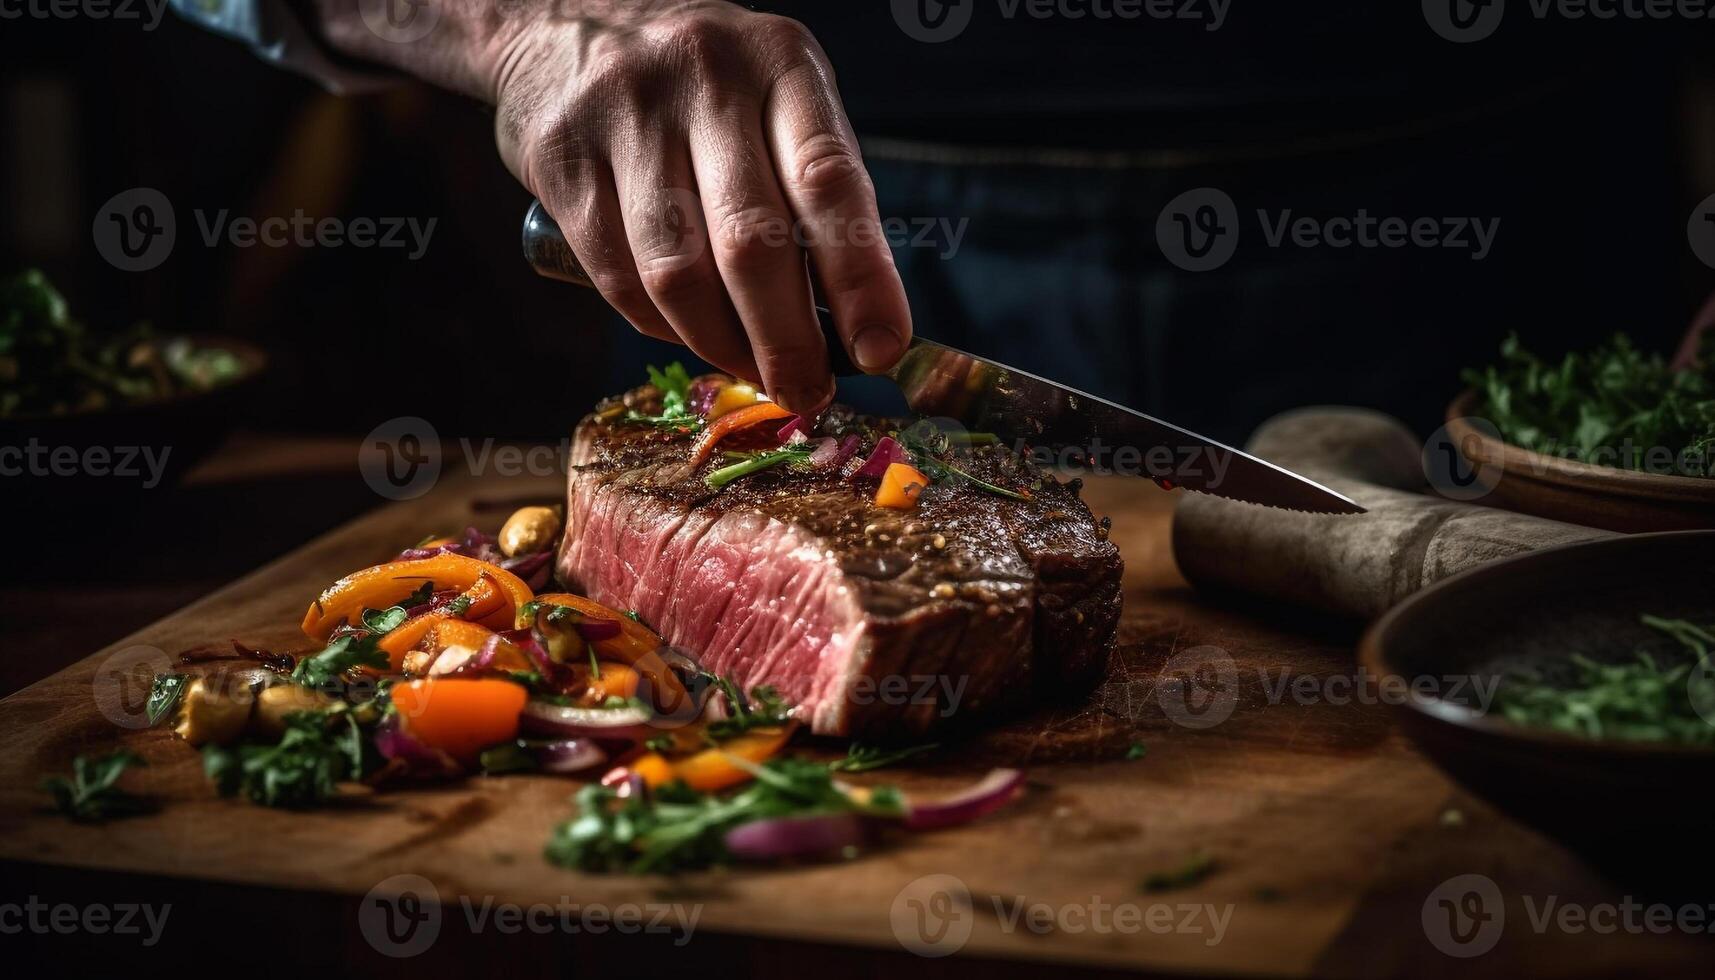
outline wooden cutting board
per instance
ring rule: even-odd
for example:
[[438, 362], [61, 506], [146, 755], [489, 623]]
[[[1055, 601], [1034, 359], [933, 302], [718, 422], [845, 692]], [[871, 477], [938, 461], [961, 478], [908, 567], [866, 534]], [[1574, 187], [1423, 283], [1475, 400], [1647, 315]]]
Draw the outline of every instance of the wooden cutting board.
[[[1693, 937], [1537, 930], [1527, 912], [1547, 899], [1591, 905], [1623, 898], [1560, 848], [1459, 793], [1397, 734], [1384, 707], [1351, 699], [1355, 629], [1225, 608], [1192, 594], [1173, 568], [1167, 534], [1173, 498], [1139, 481], [1092, 481], [1085, 493], [1095, 511], [1110, 515], [1128, 568], [1120, 647], [1108, 679], [1085, 703], [1047, 708], [910, 767], [866, 776], [924, 794], [954, 789], [1000, 763], [1029, 769], [1029, 793], [1001, 814], [964, 828], [892, 840], [851, 861], [776, 869], [734, 869], [673, 881], [573, 874], [539, 858], [552, 826], [572, 814], [569, 781], [544, 777], [475, 778], [457, 785], [370, 795], [335, 810], [291, 814], [215, 797], [202, 778], [198, 755], [164, 730], [119, 728], [108, 718], [134, 713], [150, 673], [184, 652], [240, 641], [255, 648], [301, 649], [295, 627], [309, 598], [338, 576], [387, 557], [429, 532], [500, 523], [512, 503], [557, 497], [555, 480], [446, 479], [428, 496], [376, 510], [0, 704], [0, 859], [335, 896], [362, 896], [394, 875], [419, 875], [431, 882], [449, 916], [462, 900], [614, 907], [671, 901], [698, 905], [697, 937], [748, 936], [863, 947], [892, 951], [899, 965], [931, 966], [912, 951], [1182, 973], [1302, 975], [1698, 972], [1710, 965], [1710, 944]], [[44, 810], [39, 777], [66, 770], [72, 757], [125, 745], [150, 763], [127, 779], [165, 802], [161, 813], [94, 826], [75, 825]], [[1443, 912], [1430, 896], [1443, 881], [1465, 873], [1490, 877], [1505, 899], [1505, 929], [1490, 953], [1452, 960], [1431, 941]], [[1150, 872], [1178, 867], [1197, 851], [1214, 856], [1215, 871], [1198, 883], [1154, 894], [1140, 887]], [[1185, 700], [1187, 678], [1200, 664], [1212, 699]], [[1126, 758], [1133, 743], [1148, 748], [1143, 759]], [[343, 897], [340, 916], [362, 906]]]

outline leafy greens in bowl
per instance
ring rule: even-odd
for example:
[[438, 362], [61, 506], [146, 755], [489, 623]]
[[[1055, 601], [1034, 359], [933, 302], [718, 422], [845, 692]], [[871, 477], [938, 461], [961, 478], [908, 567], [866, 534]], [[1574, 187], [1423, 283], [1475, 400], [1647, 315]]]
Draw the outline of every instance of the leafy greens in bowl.
[[1471, 386], [1447, 409], [1446, 439], [1469, 469], [1455, 476], [1464, 499], [1591, 527], [1627, 532], [1715, 528], [1715, 352], [1706, 345], [1702, 356], [1677, 365], [1639, 351], [1623, 334], [1609, 343], [1550, 362], [1530, 352], [1513, 336], [1502, 345], [1500, 363], [1464, 373]]

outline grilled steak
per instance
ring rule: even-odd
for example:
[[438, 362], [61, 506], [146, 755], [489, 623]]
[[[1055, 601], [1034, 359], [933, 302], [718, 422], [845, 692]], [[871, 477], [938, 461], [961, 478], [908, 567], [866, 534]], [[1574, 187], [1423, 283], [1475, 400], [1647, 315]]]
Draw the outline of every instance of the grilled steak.
[[[1112, 649], [1120, 605], [1121, 558], [1077, 493], [1078, 485], [1043, 476], [1028, 501], [1014, 500], [953, 479], [927, 487], [913, 510], [874, 506], [875, 480], [846, 480], [837, 468], [812, 472], [783, 466], [756, 472], [715, 491], [702, 478], [723, 463], [720, 454], [694, 471], [687, 465], [693, 437], [622, 419], [626, 407], [658, 412], [660, 393], [649, 385], [603, 403], [576, 431], [569, 482], [566, 536], [556, 562], [561, 580], [606, 605], [634, 611], [669, 643], [692, 653], [712, 672], [730, 676], [744, 688], [773, 684], [820, 734], [896, 739], [979, 718], [1012, 702], [1095, 680]], [[1006, 448], [992, 446], [962, 454], [957, 464], [973, 476], [1001, 484], [1039, 478]], [[820, 430], [865, 433], [864, 454], [887, 424], [834, 410]]]

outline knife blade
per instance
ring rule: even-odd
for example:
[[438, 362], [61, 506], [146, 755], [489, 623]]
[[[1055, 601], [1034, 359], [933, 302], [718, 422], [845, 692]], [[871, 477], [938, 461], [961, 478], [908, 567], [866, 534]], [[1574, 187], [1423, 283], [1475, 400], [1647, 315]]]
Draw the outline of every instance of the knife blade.
[[[914, 414], [947, 421], [972, 433], [991, 433], [1040, 464], [1146, 477], [1169, 489], [1179, 487], [1255, 504], [1322, 514], [1361, 514], [1366, 510], [1345, 496], [1281, 467], [1167, 422], [1003, 364], [925, 339], [918, 335], [887, 376], [897, 384]], [[531, 203], [523, 223], [524, 257], [540, 275], [593, 288], [558, 226], [538, 200]], [[861, 373], [850, 363], [828, 310], [818, 305], [815, 312], [825, 337], [833, 373], [842, 377]]]

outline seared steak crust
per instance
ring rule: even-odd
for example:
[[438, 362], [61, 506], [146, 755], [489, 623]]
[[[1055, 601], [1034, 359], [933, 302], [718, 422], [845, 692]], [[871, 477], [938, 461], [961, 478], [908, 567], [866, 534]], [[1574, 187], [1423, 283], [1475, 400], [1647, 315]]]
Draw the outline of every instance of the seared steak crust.
[[[695, 654], [709, 670], [731, 676], [745, 688], [769, 683], [799, 706], [816, 733], [897, 739], [978, 718], [1024, 696], [1093, 681], [1106, 665], [1119, 615], [1121, 558], [1071, 484], [1044, 475], [1027, 503], [949, 482], [925, 488], [915, 510], [901, 511], [873, 505], [874, 481], [848, 482], [837, 472], [769, 468], [712, 491], [702, 477], [722, 464], [718, 454], [693, 472], [687, 465], [691, 437], [621, 420], [626, 407], [657, 411], [659, 394], [648, 385], [605, 403], [580, 423], [574, 436], [565, 538], [556, 563], [561, 581], [607, 605], [634, 611], [673, 645]], [[1020, 485], [1023, 464], [1004, 447], [984, 447], [958, 462], [973, 475], [1005, 485]], [[873, 434], [887, 425], [836, 410], [822, 425]]]

